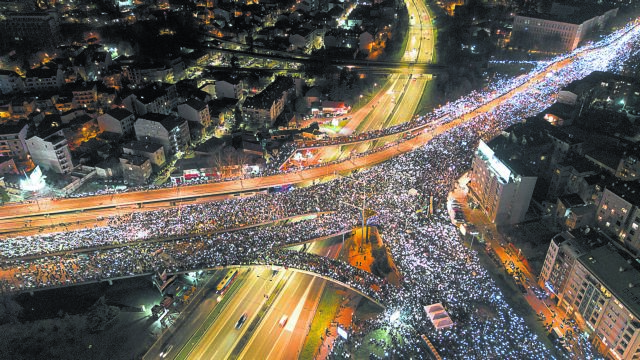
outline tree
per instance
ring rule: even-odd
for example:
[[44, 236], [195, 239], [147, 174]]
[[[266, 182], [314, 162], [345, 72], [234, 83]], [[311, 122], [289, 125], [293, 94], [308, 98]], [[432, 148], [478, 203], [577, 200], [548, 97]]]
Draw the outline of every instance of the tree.
[[102, 296], [96, 302], [90, 309], [87, 315], [87, 327], [90, 332], [97, 332], [102, 331], [117, 317], [119, 313], [119, 309], [116, 307], [108, 305], [104, 296]]
[[0, 324], [13, 323], [18, 322], [18, 318], [22, 311], [22, 307], [11, 297], [4, 295], [0, 297]]

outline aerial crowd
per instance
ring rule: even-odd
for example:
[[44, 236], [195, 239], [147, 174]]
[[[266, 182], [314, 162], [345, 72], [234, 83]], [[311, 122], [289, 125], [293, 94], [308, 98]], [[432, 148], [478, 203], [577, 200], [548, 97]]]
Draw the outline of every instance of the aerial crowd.
[[[628, 27], [587, 48], [538, 66], [528, 75], [492, 84], [490, 88], [446, 105], [427, 116], [416, 118], [398, 127], [408, 128], [428, 124], [439, 126], [465, 115], [468, 120], [438, 135], [422, 147], [367, 170], [308, 187], [275, 194], [260, 194], [250, 197], [115, 216], [104, 226], [89, 229], [6, 239], [0, 242], [1, 287], [5, 292], [139, 275], [165, 270], [169, 273], [236, 264], [272, 264], [312, 271], [341, 281], [386, 306], [386, 311], [376, 319], [361, 324], [346, 343], [337, 342], [331, 356], [340, 357], [346, 353], [346, 345], [359, 345], [368, 332], [381, 327], [392, 331], [402, 340], [388, 345], [388, 350], [401, 357], [428, 358], [418, 334], [426, 334], [444, 358], [495, 359], [548, 359], [549, 351], [512, 308], [473, 252], [464, 246], [445, 209], [446, 200], [453, 183], [468, 169], [478, 140], [492, 138], [503, 128], [536, 114], [552, 103], [558, 88], [597, 70], [616, 70], [625, 57], [634, 52], [639, 29]], [[301, 252], [288, 250], [283, 247], [324, 236], [349, 232], [360, 223], [360, 212], [352, 206], [361, 204], [365, 195], [370, 209], [377, 213], [377, 225], [401, 275], [400, 286], [393, 286], [371, 274], [339, 261]], [[445, 330], [436, 330], [426, 316], [422, 306], [438, 302], [444, 305], [456, 325]], [[481, 107], [502, 94], [509, 94], [507, 99], [488, 110]], [[392, 324], [388, 318], [395, 311], [400, 311], [400, 318]], [[432, 216], [423, 210], [433, 196]], [[555, 68], [554, 63], [573, 57], [569, 64]], [[541, 76], [543, 70], [551, 75]]]

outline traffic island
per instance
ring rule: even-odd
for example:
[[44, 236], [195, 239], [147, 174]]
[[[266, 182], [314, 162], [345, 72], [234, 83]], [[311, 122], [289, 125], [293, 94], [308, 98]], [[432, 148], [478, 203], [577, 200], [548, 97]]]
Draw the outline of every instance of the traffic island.
[[345, 245], [340, 255], [340, 259], [359, 269], [366, 271], [385, 279], [391, 284], [398, 285], [401, 276], [387, 248], [384, 244], [381, 236], [376, 227], [369, 226], [363, 235], [362, 227], [354, 230], [351, 237], [345, 243]]

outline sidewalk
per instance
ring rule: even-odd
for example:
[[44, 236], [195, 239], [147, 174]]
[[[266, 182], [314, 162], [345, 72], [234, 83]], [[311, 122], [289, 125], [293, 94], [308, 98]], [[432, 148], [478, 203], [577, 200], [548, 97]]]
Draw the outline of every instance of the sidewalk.
[[[454, 189], [449, 195], [449, 199], [456, 199], [461, 205], [466, 221], [475, 225], [482, 237], [486, 241], [485, 248], [494, 252], [500, 262], [496, 266], [497, 274], [504, 279], [505, 285], [512, 289], [512, 294], [505, 293], [506, 298], [520, 298], [526, 301], [529, 309], [523, 309], [530, 313], [525, 316], [534, 318], [532, 326], [534, 331], [538, 332], [544, 338], [543, 342], [550, 341], [545, 337], [550, 332], [545, 325], [550, 325], [550, 329], [557, 327], [563, 334], [571, 328], [568, 326], [560, 327], [564, 320], [569, 318], [563, 309], [559, 308], [551, 298], [541, 299], [536, 296], [534, 289], [540, 291], [537, 276], [526, 259], [520, 260], [518, 254], [514, 254], [513, 250], [509, 248], [509, 244], [497, 230], [495, 224], [491, 223], [480, 209], [470, 209], [468, 205], [469, 196], [465, 184], [468, 179], [466, 173], [455, 185]], [[525, 276], [522, 282], [525, 287], [525, 292], [518, 291], [513, 275], [518, 272]], [[480, 254], [479, 245], [476, 241], [473, 247]], [[509, 266], [511, 261], [514, 266], [513, 272]], [[539, 314], [544, 314], [544, 321], [540, 318]], [[583, 349], [574, 349], [581, 353]], [[495, 264], [490, 262], [489, 266]], [[557, 347], [553, 346], [556, 351]]]
[[357, 295], [353, 295], [344, 299], [340, 306], [340, 307], [325, 335], [322, 343], [316, 354], [315, 359], [319, 360], [327, 358], [330, 353], [330, 349], [332, 349], [335, 341], [338, 336], [337, 331], [337, 327], [339, 326], [350, 334], [351, 327], [354, 311], [361, 299], [361, 296]]

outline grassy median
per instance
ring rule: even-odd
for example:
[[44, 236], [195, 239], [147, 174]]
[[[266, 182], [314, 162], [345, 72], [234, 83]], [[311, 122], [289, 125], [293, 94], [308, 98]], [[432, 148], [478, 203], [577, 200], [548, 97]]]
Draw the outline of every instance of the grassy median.
[[318, 307], [313, 319], [310, 329], [299, 357], [299, 359], [313, 359], [317, 351], [322, 344], [321, 336], [325, 336], [325, 332], [335, 317], [341, 301], [341, 295], [338, 294], [334, 285], [328, 283], [324, 290], [319, 302]]

